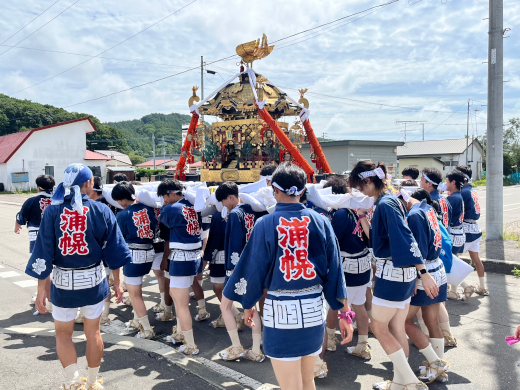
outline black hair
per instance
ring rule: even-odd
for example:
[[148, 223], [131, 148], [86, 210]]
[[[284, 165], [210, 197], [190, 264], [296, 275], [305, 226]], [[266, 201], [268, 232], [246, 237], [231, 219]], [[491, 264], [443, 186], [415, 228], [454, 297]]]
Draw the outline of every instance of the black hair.
[[344, 179], [337, 176], [331, 176], [327, 181], [323, 187], [324, 188], [332, 187], [332, 193], [335, 194], [344, 194], [348, 193], [348, 182]]
[[137, 181], [131, 181], [130, 183], [134, 185], [140, 186], [143, 185], [141, 182]]
[[294, 186], [298, 189], [304, 188], [307, 182], [307, 176], [304, 170], [297, 166], [289, 162], [284, 162], [278, 166], [273, 174], [272, 179], [272, 183], [277, 183], [281, 187], [285, 189], [289, 189]]
[[39, 175], [36, 179], [36, 184], [41, 190], [46, 191], [52, 191], [54, 187], [55, 183], [53, 176], [49, 175]]
[[262, 176], [272, 176], [275, 171], [277, 168], [274, 164], [270, 164], [265, 166], [261, 169], [260, 174]]
[[307, 197], [308, 191], [306, 188], [301, 195], [300, 198], [300, 203], [303, 203], [307, 201]]
[[470, 166], [469, 167], [464, 165], [460, 165], [455, 168], [458, 170], [469, 177], [470, 179], [465, 178], [465, 182], [468, 182], [472, 177], [472, 170]]
[[416, 180], [419, 176], [419, 171], [416, 167], [412, 167], [410, 166], [402, 170], [402, 176], [409, 176], [414, 180]]
[[410, 196], [419, 201], [426, 200], [427, 204], [431, 206], [435, 209], [436, 213], [440, 215], [441, 211], [440, 204], [436, 201], [432, 200], [429, 192], [422, 188], [420, 188], [416, 190]]
[[351, 172], [349, 178], [349, 187], [359, 189], [361, 190], [366, 183], [364, 179], [359, 176], [361, 173], [374, 170], [377, 168], [381, 168], [385, 175], [385, 178], [381, 179], [377, 176], [370, 176], [370, 180], [374, 183], [376, 190], [378, 194], [390, 187], [386, 179], [387, 171], [386, 165], [382, 162], [378, 162], [377, 165], [369, 160], [358, 161], [358, 163], [354, 167]]
[[114, 181], [119, 182], [123, 182], [123, 181], [127, 182], [128, 180], [128, 176], [122, 173], [118, 173], [113, 177]]
[[409, 187], [413, 187], [418, 186], [416, 180], [410, 179], [406, 179], [400, 183], [400, 186]]
[[422, 173], [426, 175], [429, 179], [439, 184], [433, 184], [432, 182], [432, 185], [436, 190], [438, 186], [442, 181], [442, 176], [441, 172], [437, 169], [432, 167], [427, 167], [422, 170]]
[[454, 169], [454, 170], [447, 174], [446, 176], [447, 180], [451, 181], [455, 181], [456, 186], [458, 190], [460, 190], [464, 184], [466, 179], [465, 180], [464, 174], [460, 171], [456, 169]]
[[97, 192], [102, 192], [103, 185], [102, 182], [101, 177], [95, 176], [94, 177], [94, 185], [93, 190]]
[[229, 195], [233, 195], [238, 198], [239, 194], [239, 190], [237, 184], [234, 182], [228, 181], [224, 181], [226, 182], [221, 183], [215, 192], [216, 201], [221, 202], [226, 199]]
[[158, 186], [157, 191], [157, 195], [159, 196], [163, 196], [168, 194], [171, 192], [181, 192], [184, 188], [183, 184], [179, 181], [171, 178], [164, 178]]
[[117, 183], [114, 187], [113, 187], [111, 196], [114, 201], [128, 200], [132, 201], [135, 200], [135, 191], [133, 185], [129, 182], [125, 181]]

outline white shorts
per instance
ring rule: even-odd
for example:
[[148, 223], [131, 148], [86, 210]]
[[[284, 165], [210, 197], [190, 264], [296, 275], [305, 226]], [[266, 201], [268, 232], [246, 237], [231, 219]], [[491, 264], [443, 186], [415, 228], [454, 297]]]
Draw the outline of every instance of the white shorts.
[[[280, 361], [297, 361], [302, 359], [301, 355], [300, 357], [281, 358], [275, 358], [268, 356], [271, 360], [272, 359]], [[321, 353], [322, 349], [322, 347], [320, 347], [320, 349], [314, 353], [305, 356], [313, 357], [315, 357], [317, 356]]]
[[468, 251], [475, 252], [479, 252], [480, 243], [482, 239], [482, 237], [480, 237], [476, 240], [468, 243], [467, 241], [464, 245], [464, 252]]
[[372, 304], [391, 308], [404, 309], [406, 308], [406, 304], [409, 304], [411, 300], [411, 297], [404, 301], [391, 301], [378, 298], [374, 296], [372, 300]]
[[209, 229], [205, 230], [203, 230], [201, 235], [201, 239], [203, 240], [208, 238], [209, 234]]
[[165, 271], [164, 273], [164, 277], [168, 279], [170, 279], [170, 275], [168, 271]]
[[371, 288], [373, 287], [373, 283], [374, 275], [373, 267], [371, 266], [370, 280], [368, 284], [366, 286], [367, 288]]
[[348, 302], [352, 305], [363, 305], [366, 301], [366, 296], [368, 284], [367, 284], [360, 286], [352, 287], [346, 286], [347, 290]]
[[162, 252], [158, 253], [155, 253], [154, 258], [152, 265], [152, 270], [160, 271], [160, 267], [162, 262], [163, 254]]
[[131, 277], [125, 276], [125, 281], [126, 285], [142, 285], [143, 280], [143, 276], [133, 277]]
[[[73, 321], [76, 317], [78, 308], [63, 308], [53, 305], [52, 313], [53, 319], [59, 321], [64, 322], [68, 322]], [[94, 305], [83, 306], [81, 309], [83, 316], [88, 319], [96, 319], [100, 317], [103, 311], [104, 307], [104, 300]]]
[[210, 279], [211, 283], [216, 284], [224, 284], [226, 278], [224, 277], [210, 277]]
[[192, 276], [182, 276], [180, 277], [170, 276], [170, 288], [190, 288], [193, 283], [195, 277], [194, 275]]
[[112, 271], [111, 270], [109, 267], [104, 267], [105, 269], [106, 276], [109, 277]]

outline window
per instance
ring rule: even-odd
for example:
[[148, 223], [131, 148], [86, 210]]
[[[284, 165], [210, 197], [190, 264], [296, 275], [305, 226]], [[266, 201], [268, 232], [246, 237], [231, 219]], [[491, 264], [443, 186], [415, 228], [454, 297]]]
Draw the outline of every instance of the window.
[[54, 177], [54, 166], [45, 166], [45, 173], [46, 175], [50, 175]]

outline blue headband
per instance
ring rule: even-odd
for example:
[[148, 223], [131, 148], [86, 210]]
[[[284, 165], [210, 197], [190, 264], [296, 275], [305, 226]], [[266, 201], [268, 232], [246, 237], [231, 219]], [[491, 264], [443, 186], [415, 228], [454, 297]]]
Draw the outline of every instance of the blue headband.
[[65, 195], [65, 189], [69, 188], [72, 194], [71, 205], [80, 215], [83, 215], [83, 206], [81, 193], [79, 185], [89, 181], [93, 174], [91, 170], [83, 164], [76, 163], [68, 166], [65, 170], [64, 175], [64, 179], [57, 187], [51, 199], [51, 205], [58, 205], [63, 203]]

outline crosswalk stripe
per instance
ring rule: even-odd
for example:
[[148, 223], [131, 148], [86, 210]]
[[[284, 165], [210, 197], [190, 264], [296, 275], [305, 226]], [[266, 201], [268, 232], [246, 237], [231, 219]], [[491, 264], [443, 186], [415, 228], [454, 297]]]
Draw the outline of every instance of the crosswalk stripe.
[[20, 274], [14, 271], [10, 271], [6, 272], [2, 272], [0, 273], [0, 277], [4, 278], [8, 278], [18, 276], [20, 276]]
[[18, 286], [24, 288], [36, 286], [38, 285], [38, 282], [35, 280], [24, 280], [22, 281], [12, 282]]

